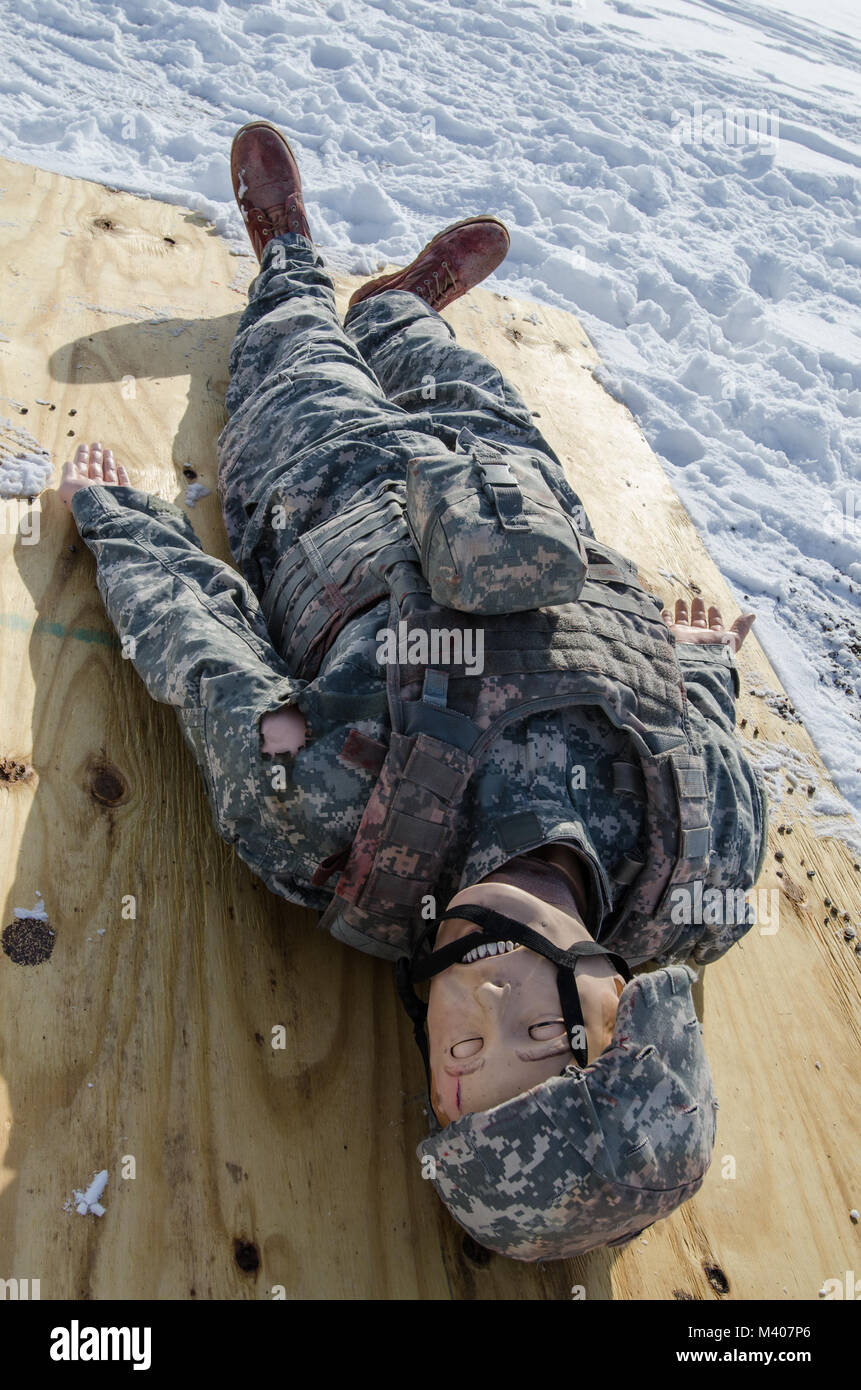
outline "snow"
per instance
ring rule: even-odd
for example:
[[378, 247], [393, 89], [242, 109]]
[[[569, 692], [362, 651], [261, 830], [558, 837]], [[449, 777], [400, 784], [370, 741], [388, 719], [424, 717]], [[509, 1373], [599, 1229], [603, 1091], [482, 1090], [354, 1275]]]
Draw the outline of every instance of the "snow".
[[7, 157], [188, 206], [208, 217], [238, 256], [251, 251], [231, 189], [227, 154], [234, 131], [251, 118], [268, 118], [283, 128], [301, 164], [311, 225], [325, 257], [335, 269], [371, 274], [381, 261], [407, 262], [437, 228], [474, 212], [494, 212], [512, 229], [511, 251], [490, 286], [576, 311], [602, 354], [605, 385], [630, 406], [743, 608], [757, 611], [756, 633], [845, 796], [861, 812], [861, 335], [860, 80], [861, 18], [853, 0], [573, 0], [292, 0], [279, 3], [79, 0], [19, 0], [0, 17], [0, 109]]
[[37, 901], [32, 909], [22, 908], [14, 908], [13, 913], [14, 917], [19, 920], [31, 920], [48, 921], [48, 915], [40, 892], [36, 890], [35, 894]]
[[187, 488], [185, 498], [185, 504], [191, 507], [193, 507], [197, 501], [206, 496], [210, 495], [210, 489], [201, 483], [193, 482]]
[[92, 1214], [100, 1217], [104, 1214], [105, 1209], [100, 1200], [108, 1181], [108, 1170], [102, 1170], [94, 1173], [92, 1181], [85, 1191], [74, 1190], [72, 1198], [67, 1200], [63, 1207], [66, 1211], [73, 1209], [80, 1215]]
[[36, 497], [47, 484], [52, 472], [52, 464], [50, 458], [28, 432], [7, 418], [0, 417], [0, 497]]

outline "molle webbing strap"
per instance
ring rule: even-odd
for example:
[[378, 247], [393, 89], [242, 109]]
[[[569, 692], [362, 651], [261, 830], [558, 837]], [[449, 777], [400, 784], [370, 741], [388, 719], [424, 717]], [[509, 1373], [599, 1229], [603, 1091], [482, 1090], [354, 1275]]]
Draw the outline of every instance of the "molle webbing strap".
[[[334, 535], [338, 537], [340, 553], [349, 549], [352, 543], [379, 530], [381, 513], [387, 518], [396, 518], [391, 499], [375, 496], [304, 534], [279, 560], [267, 585], [261, 604], [267, 622], [273, 619], [283, 620], [285, 609], [293, 603], [298, 588], [308, 580], [304, 562], [326, 544], [326, 540]], [[319, 543], [314, 542], [313, 537], [319, 537]]]
[[[426, 890], [426, 885], [418, 880], [406, 878], [382, 868], [374, 869], [369, 881], [373, 886], [375, 912], [382, 912], [385, 908], [385, 915], [401, 918], [406, 913], [411, 916], [419, 907]], [[400, 848], [411, 848], [402, 844]]]
[[672, 935], [656, 921], [661, 907], [673, 887], [707, 876], [711, 841], [707, 779], [701, 756], [675, 748], [641, 764], [647, 790], [645, 802], [646, 845], [645, 862], [639, 873], [633, 874], [633, 861], [624, 860], [613, 871], [618, 881], [631, 884], [621, 910], [608, 922], [605, 942], [624, 941], [626, 952], [636, 964], [670, 948], [674, 938], [684, 930], [684, 923]]
[[410, 756], [404, 775], [404, 780], [410, 780], [420, 787], [431, 792], [447, 802], [452, 802], [463, 788], [462, 769], [449, 766], [417, 746]]
[[[593, 581], [612, 582], [623, 584], [628, 582], [619, 567], [614, 564], [604, 561], [589, 562], [586, 576]], [[592, 550], [590, 545], [587, 550]]]
[[631, 584], [640, 589], [637, 565], [625, 556], [603, 542], [599, 542], [593, 537], [588, 537], [585, 541], [589, 570], [592, 578], [612, 583]]
[[[415, 545], [410, 541], [409, 546], [404, 546], [402, 554], [395, 554], [395, 563], [388, 564], [383, 577], [392, 596], [393, 603], [396, 608], [408, 601], [411, 595], [418, 593], [424, 595], [430, 600], [430, 589], [421, 570]], [[379, 572], [373, 558], [370, 566], [374, 573]]]
[[446, 838], [445, 826], [438, 824], [433, 824], [394, 811], [390, 816], [388, 828], [390, 840], [416, 850], [426, 850], [434, 853], [441, 847]]
[[621, 884], [628, 885], [634, 882], [645, 866], [644, 862], [624, 856], [613, 866], [612, 876], [615, 881]]
[[272, 639], [295, 675], [313, 680], [328, 649], [348, 620], [390, 595], [386, 572], [399, 562], [415, 558], [397, 486], [389, 480], [374, 496], [325, 521], [301, 536], [279, 561], [267, 585], [261, 605]]
[[[628, 613], [643, 615], [643, 602], [640, 597], [626, 593], [618, 593], [604, 584], [595, 583], [588, 577], [578, 597], [578, 602], [590, 603]], [[654, 617], [659, 617], [656, 607], [652, 605]], [[586, 574], [591, 576], [594, 568], [590, 566]]]
[[434, 892], [441, 868], [457, 828], [462, 797], [474, 767], [469, 754], [425, 733], [411, 736], [392, 732], [389, 748], [357, 831], [349, 861], [336, 886], [337, 897], [353, 908], [347, 919], [366, 912], [378, 919], [393, 919], [398, 922], [415, 916], [423, 897]]
[[707, 869], [711, 845], [711, 825], [709, 816], [707, 780], [703, 761], [697, 755], [675, 751], [669, 755], [679, 803], [681, 843], [679, 847], [681, 860], [673, 875], [673, 882], [687, 881], [704, 874]]
[[530, 522], [523, 510], [523, 497], [514, 472], [507, 463], [497, 462], [483, 462], [479, 460], [478, 467], [481, 474], [484, 491], [493, 503], [499, 522], [505, 530], [531, 530]]
[[426, 732], [439, 740], [447, 742], [467, 752], [471, 750], [480, 734], [478, 727], [467, 717], [449, 709], [440, 709], [420, 701], [405, 702], [404, 711], [403, 733], [410, 735]]
[[448, 673], [429, 667], [425, 671], [422, 697], [423, 701], [437, 708], [445, 709], [447, 701]]
[[[341, 589], [319, 583], [313, 588], [298, 589], [293, 596], [286, 587], [274, 612], [270, 630], [279, 649], [290, 661], [296, 673], [305, 679], [313, 679], [328, 649], [348, 621], [388, 596], [388, 589], [384, 581], [367, 568], [352, 574], [350, 584]], [[376, 554], [378, 560], [394, 558], [400, 548], [396, 544]]]
[[628, 793], [641, 798], [645, 796], [645, 785], [643, 775], [639, 765], [625, 762], [613, 762], [613, 792], [618, 793]]

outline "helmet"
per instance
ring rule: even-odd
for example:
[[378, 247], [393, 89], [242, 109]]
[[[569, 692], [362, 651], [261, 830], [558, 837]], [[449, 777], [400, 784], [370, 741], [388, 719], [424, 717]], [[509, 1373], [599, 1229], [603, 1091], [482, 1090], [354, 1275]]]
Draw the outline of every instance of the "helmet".
[[423, 936], [412, 958], [398, 961], [398, 990], [411, 1015], [430, 1081], [423, 1006], [411, 983], [438, 973], [484, 940], [515, 939], [557, 963], [563, 1014], [570, 1035], [583, 1013], [572, 1010], [575, 959], [582, 955], [607, 954], [628, 981], [621, 995], [611, 1044], [592, 1064], [570, 1065], [560, 1074], [490, 1110], [466, 1114], [441, 1130], [430, 1106], [431, 1134], [416, 1150], [447, 1210], [481, 1246], [524, 1261], [572, 1257], [603, 1245], [622, 1245], [693, 1196], [704, 1180], [714, 1146], [717, 1103], [691, 995], [694, 972], [679, 964], [633, 978], [624, 960], [595, 942], [577, 943], [565, 952], [527, 926], [487, 908], [464, 906], [442, 915], [479, 921], [485, 928], [420, 959]]

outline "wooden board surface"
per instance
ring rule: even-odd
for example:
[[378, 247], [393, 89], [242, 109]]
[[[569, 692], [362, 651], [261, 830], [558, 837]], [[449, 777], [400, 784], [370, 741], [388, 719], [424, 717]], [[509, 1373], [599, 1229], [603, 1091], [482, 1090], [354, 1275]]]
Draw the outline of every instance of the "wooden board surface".
[[[861, 1206], [857, 1109], [859, 961], [823, 898], [858, 921], [859, 873], [843, 843], [818, 837], [814, 809], [831, 784], [802, 725], [786, 712], [777, 678], [753, 638], [742, 651], [744, 737], [801, 781], [776, 804], [761, 889], [779, 891], [779, 930], [755, 931], [704, 974], [698, 988], [721, 1111], [715, 1160], [700, 1195], [628, 1248], [537, 1268], [499, 1258], [474, 1259], [421, 1173], [413, 1149], [425, 1132], [420, 1061], [396, 999], [391, 967], [336, 943], [314, 928], [314, 916], [270, 895], [216, 835], [172, 711], [153, 704], [114, 640], [97, 593], [92, 558], [52, 493], [28, 508], [0, 500], [0, 633], [2, 927], [41, 893], [54, 934], [51, 958], [34, 967], [0, 954], [0, 1278], [41, 1279], [41, 1298], [286, 1298], [567, 1299], [581, 1285], [588, 1299], [815, 1299], [824, 1281], [860, 1268], [859, 1231], [848, 1211]], [[210, 225], [193, 212], [0, 160], [4, 301], [0, 326], [0, 413], [62, 463], [82, 438], [110, 444], [138, 486], [181, 502], [187, 465], [214, 491], [187, 513], [207, 550], [228, 558], [215, 490], [215, 440], [223, 422], [228, 350], [256, 261], [230, 256]], [[593, 380], [597, 357], [572, 315], [479, 290], [445, 311], [462, 341], [486, 353], [523, 391], [588, 508], [598, 535], [634, 558], [651, 586], [671, 597], [699, 588], [738, 610], [632, 417]], [[104, 1167], [110, 1172], [101, 1219], [63, 1208]], [[357, 280], [337, 277], [341, 312]], [[269, 1045], [276, 1025], [285, 1025], [286, 1048]], [[26, 535], [38, 513], [39, 542]]]

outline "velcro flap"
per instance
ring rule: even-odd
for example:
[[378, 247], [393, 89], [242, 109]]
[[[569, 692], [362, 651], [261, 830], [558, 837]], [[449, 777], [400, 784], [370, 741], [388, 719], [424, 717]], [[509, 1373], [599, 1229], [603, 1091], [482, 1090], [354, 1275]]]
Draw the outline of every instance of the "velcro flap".
[[710, 855], [711, 841], [711, 826], [704, 826], [695, 828], [681, 829], [681, 853], [683, 858], [693, 860], [705, 859]]
[[446, 801], [452, 801], [460, 792], [465, 784], [466, 778], [464, 773], [434, 758], [416, 746], [411, 752], [404, 771], [404, 776], [418, 785], [431, 791]]
[[371, 875], [363, 900], [370, 901], [378, 899], [407, 908], [417, 906], [427, 891], [427, 885], [419, 881], [399, 877], [384, 870], [377, 870]]
[[448, 832], [447, 824], [433, 822], [393, 809], [388, 821], [386, 839], [391, 844], [434, 854], [445, 842]]
[[674, 758], [672, 762], [673, 771], [680, 798], [703, 798], [707, 796], [707, 784], [704, 767], [697, 761], [694, 765], [688, 766]]

